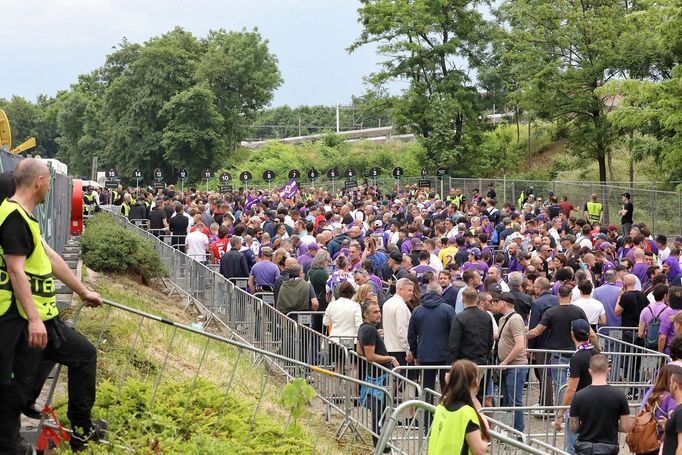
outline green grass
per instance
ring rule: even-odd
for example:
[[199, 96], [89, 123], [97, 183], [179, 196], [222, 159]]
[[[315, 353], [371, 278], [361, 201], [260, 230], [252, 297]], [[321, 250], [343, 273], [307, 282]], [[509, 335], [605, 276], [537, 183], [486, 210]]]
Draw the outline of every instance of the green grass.
[[[106, 419], [110, 426], [109, 439], [112, 443], [132, 448], [136, 453], [154, 453], [157, 449], [166, 454], [255, 454], [259, 453], [292, 454], [311, 453], [320, 423], [320, 415], [306, 406], [297, 422], [292, 422], [290, 410], [282, 403], [282, 385], [261, 367], [255, 365], [249, 352], [203, 336], [176, 329], [166, 324], [147, 319], [105, 305], [96, 309], [84, 308], [80, 315], [77, 329], [95, 343], [98, 349], [98, 394], [92, 417]], [[109, 300], [165, 318], [187, 323], [194, 319], [160, 292], [138, 284], [127, 277], [97, 275], [97, 290]], [[337, 453], [341, 449], [327, 431], [321, 438], [318, 446], [324, 447], [324, 453]], [[62, 397], [55, 405], [62, 423], [66, 424], [66, 397]], [[102, 446], [95, 446], [92, 453], [102, 453]], [[124, 452], [111, 447], [111, 453]]]

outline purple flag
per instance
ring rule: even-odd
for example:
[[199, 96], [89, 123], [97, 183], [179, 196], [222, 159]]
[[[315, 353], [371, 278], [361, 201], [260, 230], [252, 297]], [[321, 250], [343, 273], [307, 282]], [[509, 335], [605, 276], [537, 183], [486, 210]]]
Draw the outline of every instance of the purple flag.
[[292, 197], [296, 194], [298, 187], [296, 180], [292, 178], [282, 187], [277, 190], [281, 198], [287, 199]]
[[248, 210], [249, 209], [254, 205], [261, 201], [263, 199], [263, 195], [261, 194], [254, 198], [252, 197], [250, 192], [248, 192], [246, 198], [246, 203], [244, 206], [244, 210]]

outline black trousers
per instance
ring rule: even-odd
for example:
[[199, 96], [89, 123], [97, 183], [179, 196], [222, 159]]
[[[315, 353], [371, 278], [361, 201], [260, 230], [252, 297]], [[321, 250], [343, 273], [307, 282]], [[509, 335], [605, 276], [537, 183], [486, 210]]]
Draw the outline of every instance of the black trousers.
[[28, 348], [28, 322], [18, 314], [16, 308], [13, 304], [8, 311], [0, 317], [0, 454], [5, 455], [19, 453], [18, 448], [20, 437], [20, 414], [25, 404], [26, 397], [33, 385], [33, 377], [42, 355], [41, 350]]
[[[39, 394], [46, 379], [56, 362], [68, 368], [68, 393], [69, 397], [67, 410], [67, 414], [72, 426], [84, 426], [89, 427], [91, 418], [91, 410], [95, 402], [96, 394], [96, 379], [97, 357], [96, 349], [91, 342], [73, 328], [68, 327], [59, 317], [47, 322], [48, 326], [54, 325], [54, 336], [50, 337], [41, 362], [35, 375], [32, 390], [33, 394]], [[49, 327], [47, 332], [52, 335]]]
[[45, 322], [48, 333], [48, 344], [44, 351], [28, 348], [27, 323], [13, 307], [0, 319], [0, 423], [0, 454], [13, 453], [12, 449], [18, 441], [20, 425], [20, 414], [27, 401], [34, 401], [55, 362], [68, 367], [68, 392], [69, 396], [67, 414], [72, 426], [81, 426], [89, 428], [92, 408], [96, 398], [96, 375], [97, 359], [95, 347], [84, 337], [74, 329], [67, 326], [58, 317]]

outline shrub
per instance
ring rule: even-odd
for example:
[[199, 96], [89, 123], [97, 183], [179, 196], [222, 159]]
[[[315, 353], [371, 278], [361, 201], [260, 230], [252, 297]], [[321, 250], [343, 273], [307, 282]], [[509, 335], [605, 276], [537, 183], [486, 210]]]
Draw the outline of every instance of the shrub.
[[139, 276], [144, 284], [148, 284], [152, 278], [167, 275], [158, 255], [151, 245], [143, 239], [115, 223], [109, 215], [99, 214], [89, 220], [87, 224], [81, 241], [83, 261], [87, 267], [99, 272], [106, 272], [129, 273]]

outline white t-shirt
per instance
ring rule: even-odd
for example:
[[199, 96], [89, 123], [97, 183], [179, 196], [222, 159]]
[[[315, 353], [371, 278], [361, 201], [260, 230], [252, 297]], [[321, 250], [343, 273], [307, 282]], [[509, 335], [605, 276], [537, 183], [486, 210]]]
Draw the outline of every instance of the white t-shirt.
[[605, 310], [603, 305], [600, 301], [593, 298], [587, 298], [581, 297], [580, 299], [576, 300], [573, 304], [583, 309], [586, 315], [589, 324], [598, 324], [600, 315], [605, 314]]
[[187, 247], [187, 254], [192, 258], [196, 260], [201, 262], [205, 261], [206, 257], [206, 246], [210, 243], [208, 238], [202, 231], [196, 230], [186, 236], [185, 244]]
[[332, 327], [328, 337], [356, 337], [359, 327], [362, 323], [361, 307], [359, 303], [344, 297], [339, 298], [330, 302], [323, 317], [323, 325]]

